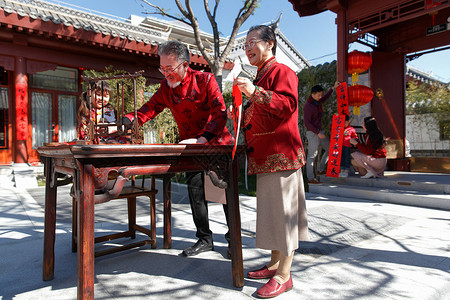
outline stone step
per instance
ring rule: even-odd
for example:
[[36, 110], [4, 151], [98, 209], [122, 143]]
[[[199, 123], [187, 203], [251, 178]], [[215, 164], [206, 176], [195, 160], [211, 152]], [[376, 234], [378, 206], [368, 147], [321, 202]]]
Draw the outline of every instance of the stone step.
[[7, 165], [1, 165], [0, 168], [0, 187], [9, 187], [7, 188], [14, 187], [15, 185], [14, 178], [13, 169], [11, 166]]
[[407, 175], [403, 174], [397, 176], [397, 174], [393, 172], [386, 172], [386, 177], [382, 179], [375, 178], [367, 179], [363, 179], [355, 175], [344, 178], [339, 178], [329, 177], [322, 175], [320, 177], [320, 182], [337, 185], [347, 185], [365, 187], [372, 187], [382, 189], [388, 189], [425, 192], [440, 194], [450, 194], [450, 175], [447, 174], [413, 173]]
[[32, 168], [28, 166], [14, 166], [13, 170], [14, 174], [14, 178], [15, 186], [18, 188], [34, 188], [38, 187], [36, 176], [33, 168]]
[[3, 166], [0, 166], [0, 175], [11, 175], [13, 172], [13, 168], [10, 166], [6, 166], [7, 165]]
[[[327, 182], [321, 185], [309, 185], [309, 193], [331, 195], [350, 198], [356, 198], [384, 202], [406, 205], [430, 208], [450, 210], [450, 195], [441, 193], [433, 193], [415, 190], [397, 189], [383, 188], [379, 187], [363, 186], [344, 184], [339, 185]], [[366, 180], [368, 184], [370, 182]]]
[[14, 178], [13, 174], [9, 174], [5, 175], [6, 174], [0, 174], [0, 187], [14, 187], [15, 185]]

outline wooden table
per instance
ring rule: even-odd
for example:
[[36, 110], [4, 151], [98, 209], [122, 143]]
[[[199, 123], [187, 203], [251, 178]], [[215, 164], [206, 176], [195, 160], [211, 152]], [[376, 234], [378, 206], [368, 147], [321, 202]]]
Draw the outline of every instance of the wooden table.
[[43, 147], [37, 148], [44, 166], [44, 171], [46, 178], [43, 271], [43, 280], [52, 280], [54, 276], [54, 252], [55, 238], [58, 173], [73, 176], [73, 192], [77, 198], [78, 220], [77, 252], [78, 256], [78, 299], [94, 299], [94, 204], [105, 200], [105, 195], [95, 195], [95, 190], [104, 188], [108, 181], [108, 176], [114, 172], [118, 179], [115, 189], [109, 191], [111, 197], [119, 193], [126, 179], [133, 175], [163, 175], [164, 225], [164, 248], [171, 248], [171, 174], [176, 172], [214, 170], [223, 177], [228, 184], [226, 195], [228, 206], [231, 240], [230, 244], [232, 259], [232, 270], [233, 286], [238, 287], [244, 286], [240, 214], [237, 177], [239, 169], [237, 159], [231, 160], [232, 146], [180, 145], [64, 145]]

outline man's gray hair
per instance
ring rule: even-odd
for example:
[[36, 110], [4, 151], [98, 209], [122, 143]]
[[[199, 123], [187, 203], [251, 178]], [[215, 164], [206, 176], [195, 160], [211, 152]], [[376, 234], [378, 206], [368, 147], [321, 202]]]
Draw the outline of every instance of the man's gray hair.
[[158, 48], [158, 54], [161, 58], [162, 55], [174, 55], [178, 58], [177, 59], [179, 62], [186, 61], [190, 64], [190, 54], [188, 49], [187, 46], [180, 42], [175, 40], [171, 40], [160, 44]]

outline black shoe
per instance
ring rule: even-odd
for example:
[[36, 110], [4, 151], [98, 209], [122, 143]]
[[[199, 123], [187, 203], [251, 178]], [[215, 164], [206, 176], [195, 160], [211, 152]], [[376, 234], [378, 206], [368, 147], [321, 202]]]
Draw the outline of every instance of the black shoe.
[[233, 258], [231, 256], [231, 251], [229, 247], [227, 249], [227, 257], [225, 258], [229, 259]]
[[200, 253], [214, 250], [214, 247], [212, 243], [210, 244], [205, 241], [201, 240], [198, 240], [194, 245], [190, 247], [185, 249], [181, 254], [181, 256], [186, 256], [184, 257], [193, 256], [200, 254]]

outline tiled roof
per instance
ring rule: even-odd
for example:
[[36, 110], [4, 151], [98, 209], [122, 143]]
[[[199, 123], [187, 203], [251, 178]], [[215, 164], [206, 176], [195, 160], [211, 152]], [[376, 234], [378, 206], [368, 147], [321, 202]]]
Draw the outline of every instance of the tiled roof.
[[96, 33], [101, 33], [106, 36], [118, 37], [139, 43], [142, 43], [155, 45], [167, 39], [162, 32], [150, 29], [140, 26], [133, 26], [130, 21], [125, 19], [121, 20], [110, 18], [69, 7], [62, 6], [44, 1], [34, 0], [0, 0], [0, 9], [3, 9], [7, 14], [15, 13], [23, 17], [28, 16], [33, 19], [40, 19], [45, 22], [52, 22], [56, 24], [62, 24], [67, 27], [73, 26], [76, 29], [82, 29], [88, 31], [92, 31]]
[[410, 67], [407, 63], [406, 68], [406, 75], [412, 78], [420, 81], [427, 84], [434, 85], [445, 85], [449, 86], [449, 83], [444, 82], [435, 77], [434, 77], [432, 73], [427, 73], [411, 66]]

